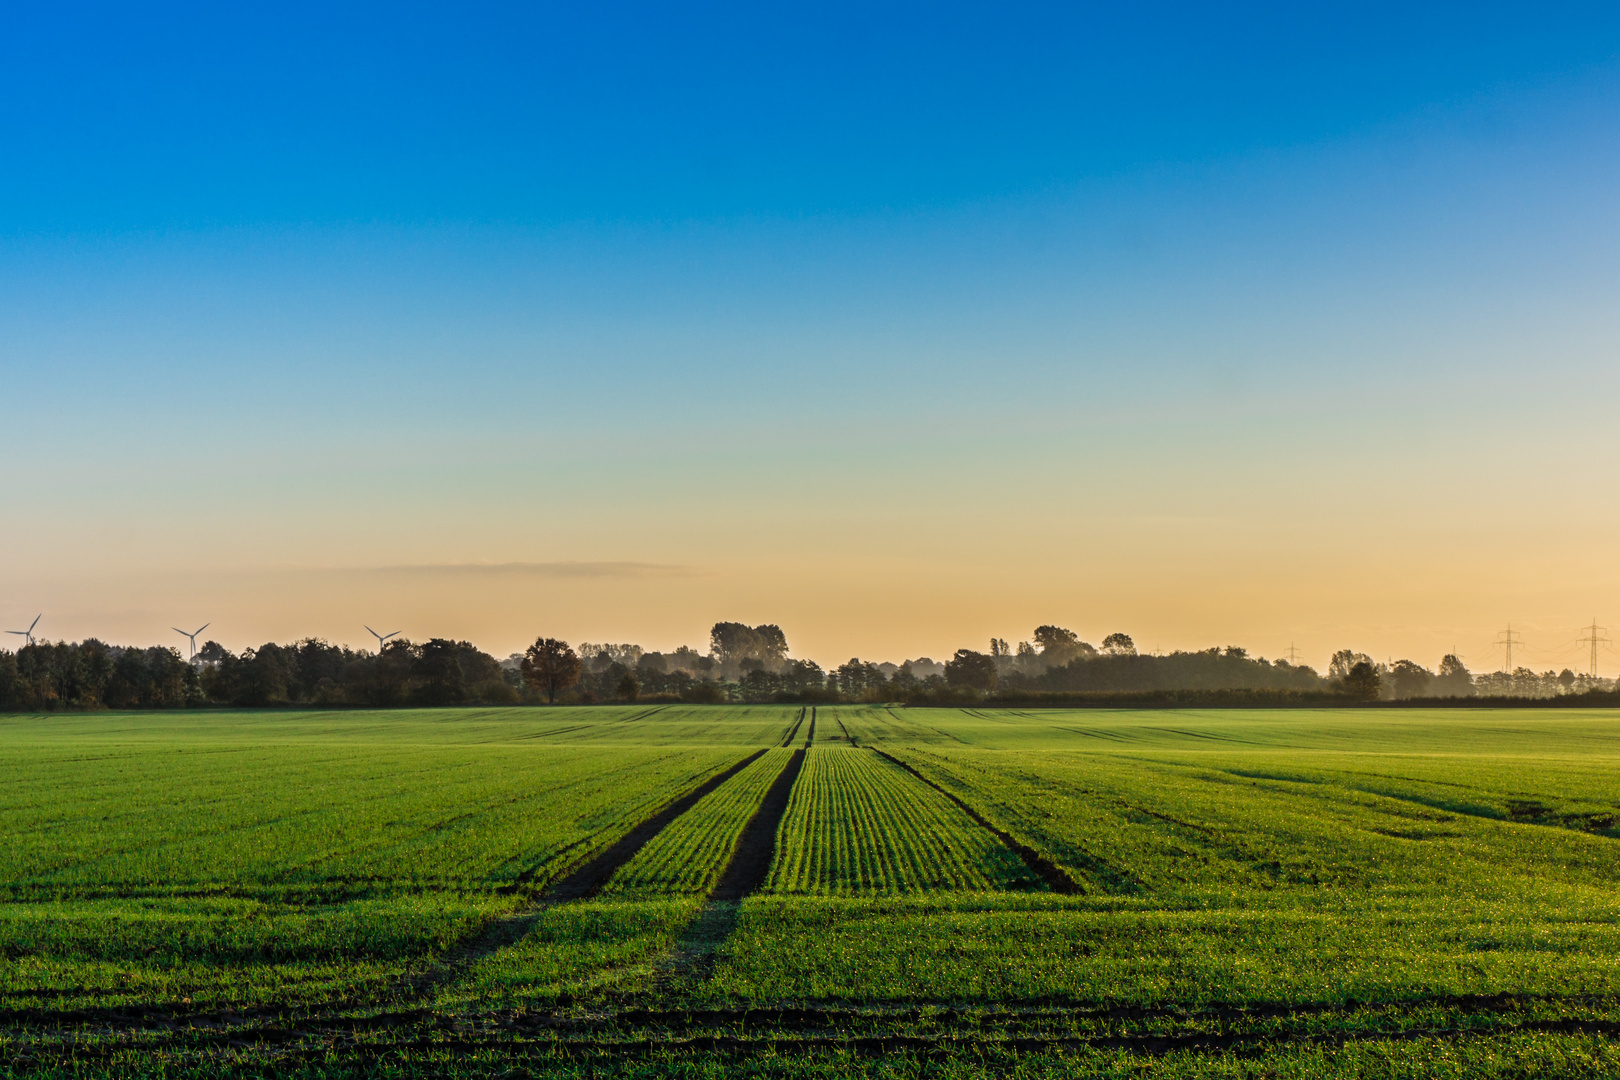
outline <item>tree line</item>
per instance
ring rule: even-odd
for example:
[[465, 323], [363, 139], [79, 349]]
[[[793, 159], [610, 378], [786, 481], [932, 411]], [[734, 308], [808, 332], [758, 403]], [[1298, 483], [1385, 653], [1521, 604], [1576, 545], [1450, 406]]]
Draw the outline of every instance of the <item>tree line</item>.
[[1093, 646], [1068, 629], [1049, 624], [1036, 627], [1029, 640], [1014, 645], [994, 637], [985, 651], [961, 648], [942, 664], [925, 657], [896, 664], [852, 659], [827, 671], [811, 660], [793, 659], [781, 627], [721, 621], [712, 627], [707, 652], [686, 646], [665, 654], [630, 644], [580, 643], [542, 636], [525, 652], [499, 660], [466, 641], [434, 638], [420, 644], [396, 638], [374, 653], [310, 638], [287, 645], [270, 643], [235, 654], [210, 640], [191, 662], [169, 647], [122, 648], [91, 639], [74, 643], [33, 642], [14, 652], [0, 651], [0, 711], [35, 711], [65, 708], [156, 708], [295, 705], [384, 707], [616, 702], [855, 702], [964, 703], [996, 696], [1042, 698], [1081, 695], [1248, 692], [1364, 701], [1462, 697], [1547, 698], [1613, 688], [1610, 682], [1563, 672], [1471, 674], [1459, 658], [1447, 655], [1434, 671], [1408, 659], [1384, 664], [1351, 649], [1336, 652], [1324, 674], [1307, 665], [1255, 657], [1236, 645], [1150, 656], [1139, 652], [1128, 633], [1112, 633]]
[[419, 645], [402, 639], [390, 641], [374, 654], [309, 638], [287, 646], [270, 643], [235, 654], [210, 640], [190, 662], [168, 647], [134, 648], [112, 646], [95, 639], [74, 643], [33, 642], [14, 653], [0, 652], [0, 711], [40, 711], [67, 708], [168, 708], [219, 705], [256, 707], [293, 704], [384, 707], [472, 704], [515, 704], [522, 700], [519, 678], [469, 642], [435, 638]]
[[978, 700], [991, 695], [1086, 695], [1248, 691], [1365, 701], [1484, 696], [1543, 697], [1611, 688], [1611, 683], [1560, 673], [1473, 676], [1457, 656], [1446, 655], [1434, 671], [1407, 659], [1385, 664], [1351, 649], [1335, 652], [1324, 674], [1307, 665], [1254, 657], [1238, 645], [1149, 656], [1140, 652], [1128, 633], [1111, 633], [1095, 647], [1064, 627], [1043, 624], [1017, 646], [993, 637], [987, 651], [960, 648], [943, 665], [924, 658], [895, 665], [853, 659], [828, 671], [812, 661], [789, 659], [786, 639], [778, 627], [720, 623], [712, 631], [710, 653], [704, 657], [689, 649], [668, 656], [629, 645], [581, 645], [577, 652], [558, 639], [541, 639], [522, 660], [524, 679], [551, 700], [614, 700], [784, 702], [878, 702], [947, 703]]

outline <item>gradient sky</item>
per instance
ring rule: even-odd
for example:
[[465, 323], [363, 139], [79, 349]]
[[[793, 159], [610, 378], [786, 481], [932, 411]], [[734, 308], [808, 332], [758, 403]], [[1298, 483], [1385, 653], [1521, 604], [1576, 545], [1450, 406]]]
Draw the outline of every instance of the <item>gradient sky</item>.
[[945, 654], [1056, 621], [1092, 641], [1122, 629], [1148, 650], [1239, 644], [1270, 657], [1295, 644], [1316, 665], [1341, 646], [1433, 664], [1454, 647], [1478, 670], [1501, 664], [1490, 643], [1511, 619], [1528, 643], [1515, 662], [1573, 666], [1581, 623], [1620, 619], [1620, 96], [1620, 9], [1613, 5], [278, 5], [18, 5], [0, 43], [0, 620], [59, 638], [181, 644], [170, 626], [202, 624], [233, 649], [312, 634], [361, 646], [378, 629], [469, 638], [502, 656], [543, 633], [572, 640], [702, 644], [717, 618], [782, 624], [795, 654], [826, 662]]

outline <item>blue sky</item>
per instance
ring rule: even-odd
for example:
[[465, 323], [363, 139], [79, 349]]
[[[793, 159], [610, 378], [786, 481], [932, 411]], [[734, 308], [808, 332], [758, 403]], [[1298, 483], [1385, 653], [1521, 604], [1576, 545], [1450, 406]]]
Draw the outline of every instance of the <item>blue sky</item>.
[[1354, 138], [1424, 121], [1483, 134], [1504, 123], [1502, 96], [1607, 72], [1620, 18], [1610, 5], [1581, 5], [1099, 5], [276, 5], [39, 6], [14, 12], [4, 58], [9, 150], [27, 167], [6, 171], [7, 226], [66, 232], [353, 224], [656, 222], [929, 210]]
[[[455, 632], [499, 651], [545, 633], [673, 646], [722, 617], [778, 621], [817, 659], [935, 653], [1056, 620], [1095, 638], [1119, 628], [1174, 648], [1218, 643], [1405, 651], [1426, 663], [1512, 617], [1555, 643], [1620, 592], [1609, 558], [1620, 517], [1598, 493], [1614, 455], [1620, 11], [1608, 6], [815, 6], [76, 8], [19, 9], [0, 48], [0, 359], [11, 448], [0, 608], [54, 608], [57, 635], [153, 640], [193, 606], [235, 646], [311, 632], [357, 643], [351, 611], [383, 609], [416, 636]], [[424, 585], [421, 575], [379, 585], [378, 568], [516, 565], [506, 586]]]

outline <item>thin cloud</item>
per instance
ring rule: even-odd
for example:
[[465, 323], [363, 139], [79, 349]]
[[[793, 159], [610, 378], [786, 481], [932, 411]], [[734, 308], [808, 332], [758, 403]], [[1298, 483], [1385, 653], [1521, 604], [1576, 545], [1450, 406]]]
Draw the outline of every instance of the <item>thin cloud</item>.
[[701, 568], [677, 564], [625, 561], [558, 561], [554, 562], [456, 563], [407, 565], [373, 568], [366, 573], [426, 576], [528, 577], [556, 579], [573, 578], [596, 579], [681, 578], [701, 576]]

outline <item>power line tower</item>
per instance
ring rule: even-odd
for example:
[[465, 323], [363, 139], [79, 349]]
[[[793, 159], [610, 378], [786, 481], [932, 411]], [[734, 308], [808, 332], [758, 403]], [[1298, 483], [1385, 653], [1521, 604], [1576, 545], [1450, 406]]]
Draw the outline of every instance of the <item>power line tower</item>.
[[1299, 654], [1292, 641], [1287, 650], [1287, 654], [1290, 665], [1297, 666]]
[[1595, 679], [1597, 675], [1598, 652], [1599, 644], [1611, 642], [1611, 639], [1603, 635], [1607, 628], [1601, 627], [1597, 624], [1594, 617], [1591, 627], [1585, 628], [1585, 633], [1579, 642], [1590, 645], [1590, 676]]
[[1505, 648], [1505, 670], [1510, 674], [1514, 670], [1512, 662], [1512, 651], [1515, 644], [1522, 646], [1524, 643], [1522, 635], [1517, 635], [1509, 624], [1505, 632], [1499, 635], [1494, 645]]

